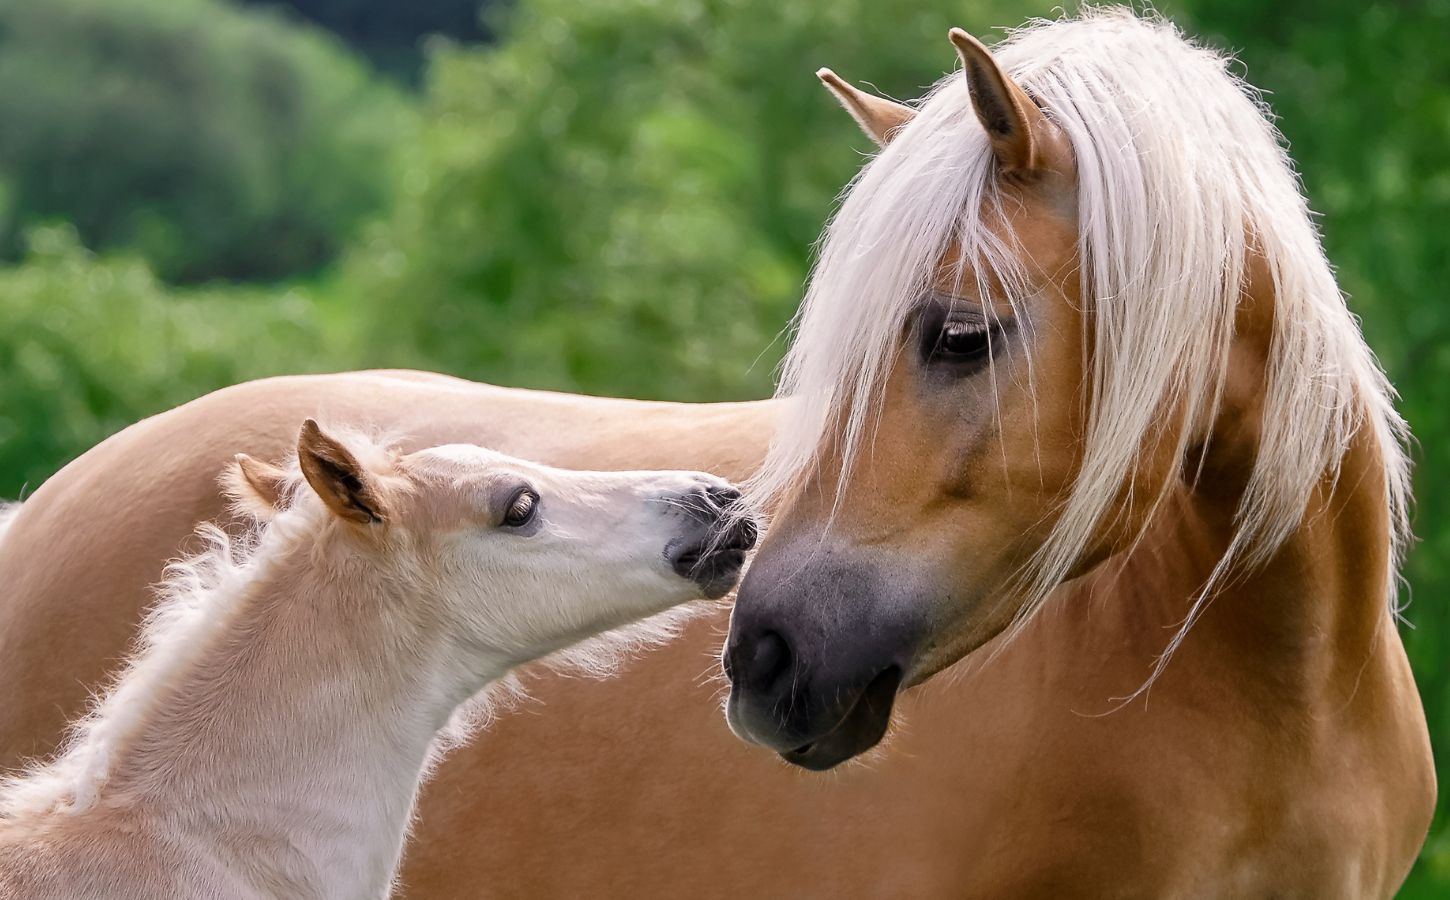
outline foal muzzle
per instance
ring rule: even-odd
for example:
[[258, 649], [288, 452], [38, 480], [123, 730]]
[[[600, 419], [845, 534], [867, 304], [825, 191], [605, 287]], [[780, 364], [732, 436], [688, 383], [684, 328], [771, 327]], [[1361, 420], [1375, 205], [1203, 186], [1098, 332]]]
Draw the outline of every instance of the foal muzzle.
[[735, 586], [749, 550], [754, 547], [758, 537], [758, 527], [753, 517], [738, 510], [741, 494], [734, 487], [712, 486], [685, 495], [677, 502], [686, 512], [689, 522], [683, 536], [671, 542], [666, 552], [672, 569], [678, 574], [695, 582], [705, 596], [712, 599], [723, 596]]

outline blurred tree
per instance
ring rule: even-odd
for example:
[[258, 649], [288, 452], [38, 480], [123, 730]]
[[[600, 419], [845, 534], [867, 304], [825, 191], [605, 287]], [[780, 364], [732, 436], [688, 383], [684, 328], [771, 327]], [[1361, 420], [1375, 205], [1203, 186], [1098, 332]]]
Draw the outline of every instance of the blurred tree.
[[63, 225], [30, 233], [30, 252], [22, 265], [0, 270], [0, 463], [0, 497], [16, 498], [25, 486], [35, 487], [67, 460], [140, 418], [240, 380], [286, 371], [338, 367], [338, 359], [327, 360], [327, 346], [310, 303], [298, 295], [267, 290], [173, 293], [157, 281], [143, 261], [125, 258], [98, 260], [80, 246], [73, 229]]
[[40, 219], [61, 218], [74, 223], [86, 245], [96, 248], [123, 247], [139, 250], [168, 279], [269, 278], [306, 270], [327, 260], [365, 217], [379, 210], [390, 190], [391, 156], [403, 124], [401, 102], [370, 82], [366, 70], [330, 42], [264, 13], [239, 11], [211, 0], [0, 0], [0, 183], [8, 184], [9, 221], [0, 214], [0, 250], [12, 258], [18, 250], [20, 229]]
[[828, 4], [780, 3], [775, 0], [703, 0], [699, 2], [530, 0], [501, 23], [502, 44], [491, 49], [440, 48], [431, 70], [424, 135], [407, 157], [396, 213], [355, 252], [345, 271], [374, 324], [372, 362], [429, 364], [470, 376], [558, 388], [681, 399], [759, 396], [768, 393], [782, 343], [769, 340], [789, 322], [808, 271], [810, 249], [832, 202], [871, 146], [812, 75], [824, 63], [899, 96], [912, 97], [955, 65], [945, 34], [953, 20], [987, 32], [988, 22], [1018, 22], [1025, 11], [1019, 3], [985, 3], [958, 19], [919, 5], [849, 0]]

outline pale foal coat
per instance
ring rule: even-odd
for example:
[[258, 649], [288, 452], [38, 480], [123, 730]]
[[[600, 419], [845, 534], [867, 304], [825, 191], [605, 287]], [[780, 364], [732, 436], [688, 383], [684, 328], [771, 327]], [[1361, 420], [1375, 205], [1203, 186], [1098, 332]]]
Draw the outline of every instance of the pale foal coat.
[[[370, 442], [334, 440], [308, 423], [298, 447], [304, 479], [243, 457], [232, 475], [233, 493], [267, 520], [241, 540], [204, 526], [209, 549], [172, 567], [135, 656], [53, 762], [8, 781], [0, 791], [0, 898], [375, 898], [389, 895], [419, 785], [439, 747], [462, 736], [495, 685], [516, 666], [700, 596], [703, 590], [670, 565], [671, 551], [710, 539], [712, 505], [725, 483], [701, 473], [581, 473], [536, 466], [476, 447], [434, 448], [396, 459]], [[647, 639], [665, 636], [669, 623], [642, 626], [622, 636]], [[531, 505], [526, 523], [510, 525], [505, 517]]]

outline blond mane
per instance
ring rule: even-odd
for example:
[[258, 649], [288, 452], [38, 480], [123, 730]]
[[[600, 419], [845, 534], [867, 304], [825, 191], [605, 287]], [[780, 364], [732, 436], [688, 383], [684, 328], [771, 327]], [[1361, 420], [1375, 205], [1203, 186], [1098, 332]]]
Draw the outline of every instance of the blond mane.
[[[1229, 58], [1186, 39], [1168, 20], [1119, 8], [1090, 8], [1073, 18], [1035, 21], [1013, 32], [992, 50], [998, 61], [1069, 137], [1076, 157], [1081, 285], [1094, 352], [1086, 376], [1089, 419], [1080, 473], [1047, 540], [1024, 571], [1025, 616], [1035, 612], [1078, 560], [1091, 535], [1109, 518], [1161, 409], [1178, 408], [1201, 435], [1217, 412], [1228, 366], [1228, 350], [1251, 251], [1264, 255], [1276, 294], [1276, 318], [1264, 395], [1261, 447], [1236, 516], [1233, 538], [1169, 650], [1170, 654], [1222, 578], [1265, 562], [1299, 526], [1316, 483], [1336, 473], [1353, 436], [1367, 427], [1378, 445], [1389, 512], [1387, 596], [1393, 606], [1401, 554], [1408, 538], [1407, 426], [1394, 408], [1394, 394], [1340, 292], [1282, 139], [1257, 91], [1231, 73]], [[906, 318], [935, 277], [941, 256], [955, 239], [979, 287], [1020, 306], [1027, 286], [1023, 262], [992, 227], [1002, 220], [998, 180], [987, 138], [974, 113], [965, 79], [957, 72], [943, 78], [919, 104], [916, 116], [855, 178], [828, 227], [783, 371], [778, 394], [794, 397], [800, 409], [784, 423], [748, 493], [765, 509], [795, 489], [827, 450], [839, 452], [846, 470], [870, 440], [875, 406]], [[1191, 428], [1185, 428], [1177, 450], [1186, 455]]]

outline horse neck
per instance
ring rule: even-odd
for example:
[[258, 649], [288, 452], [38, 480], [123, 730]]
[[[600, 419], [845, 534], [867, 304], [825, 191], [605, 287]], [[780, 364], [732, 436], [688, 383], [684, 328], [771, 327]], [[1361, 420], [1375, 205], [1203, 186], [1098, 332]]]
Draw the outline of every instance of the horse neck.
[[[168, 649], [186, 655], [151, 701], [150, 709], [115, 750], [100, 804], [165, 821], [198, 851], [260, 868], [286, 867], [288, 877], [323, 887], [328, 896], [379, 896], [385, 892], [395, 869], [418, 786], [434, 740], [456, 705], [489, 680], [445, 670], [447, 650], [407, 620], [401, 598], [385, 595], [366, 565], [317, 565], [320, 547], [303, 540], [266, 565], [200, 647]], [[258, 859], [255, 847], [273, 848]]]
[[[1371, 428], [1364, 427], [1353, 440], [1336, 477], [1327, 472], [1316, 487], [1298, 528], [1263, 565], [1231, 576], [1210, 596], [1207, 608], [1164, 669], [1161, 690], [1234, 681], [1239, 688], [1260, 692], [1261, 708], [1293, 708], [1316, 714], [1343, 707], [1357, 691], [1369, 690], [1365, 667], [1393, 626], [1386, 594], [1391, 566], [1389, 515], [1380, 451]], [[1128, 650], [1123, 685], [1128, 693], [1141, 684], [1192, 606], [1232, 539], [1245, 468], [1238, 473], [1205, 471], [1195, 486], [1185, 483], [1172, 490], [1140, 542], [1130, 552], [1109, 560], [1091, 574], [1065, 587], [1080, 598], [1093, 627], [1107, 630], [1105, 638]]]

